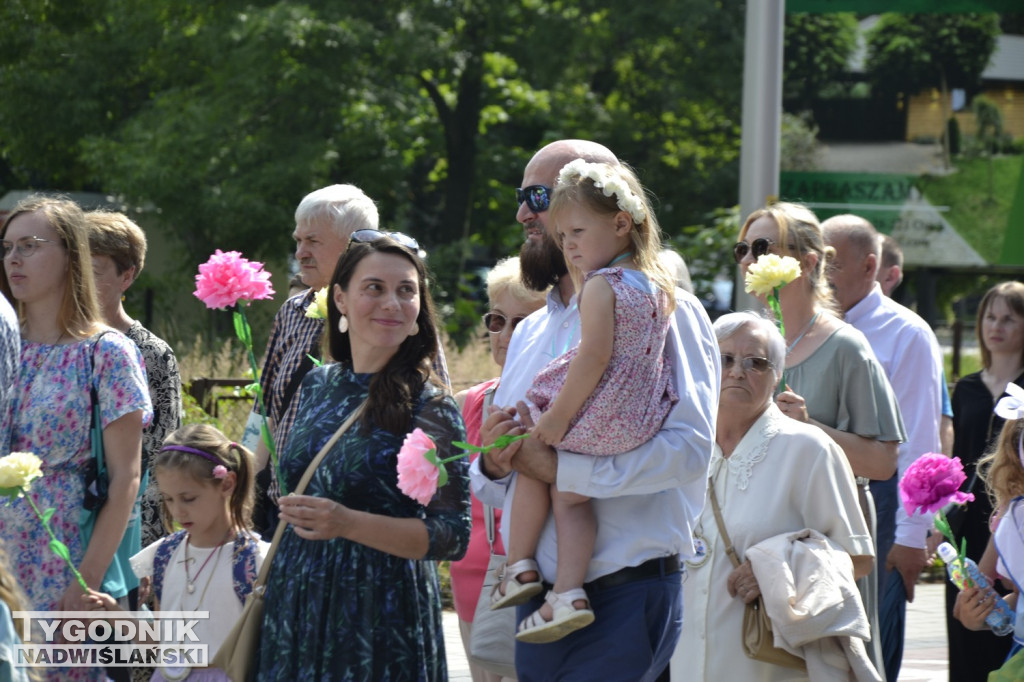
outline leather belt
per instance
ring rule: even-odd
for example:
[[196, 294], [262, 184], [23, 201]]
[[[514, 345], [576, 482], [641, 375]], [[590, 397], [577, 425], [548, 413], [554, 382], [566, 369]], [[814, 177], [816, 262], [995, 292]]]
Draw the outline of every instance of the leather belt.
[[650, 578], [661, 577], [680, 572], [681, 565], [678, 555], [651, 559], [637, 566], [624, 568], [584, 584], [584, 588], [589, 591], [593, 589], [602, 590], [613, 588], [627, 583]]

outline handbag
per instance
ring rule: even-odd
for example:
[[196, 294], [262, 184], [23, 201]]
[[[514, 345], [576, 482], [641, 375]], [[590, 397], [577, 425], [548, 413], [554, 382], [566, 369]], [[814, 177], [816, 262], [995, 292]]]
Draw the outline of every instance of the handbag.
[[470, 635], [468, 657], [471, 663], [492, 672], [508, 678], [515, 678], [514, 653], [516, 622], [515, 609], [490, 610], [490, 595], [502, 579], [506, 557], [495, 553], [495, 521], [494, 508], [488, 505], [484, 505], [486, 529], [490, 551], [488, 567], [476, 606]]
[[[242, 613], [232, 628], [211, 662], [211, 667], [222, 669], [234, 682], [243, 682], [247, 680], [258, 651], [263, 620], [265, 586], [272, 562], [286, 525], [279, 522], [271, 543], [251, 592], [246, 600]], [[308, 466], [294, 491], [295, 494], [302, 494], [325, 455], [358, 418], [365, 408], [365, 400], [344, 422], [321, 449]]]
[[[804, 659], [774, 645], [774, 635], [770, 618], [765, 610], [762, 597], [759, 595], [755, 600], [745, 605], [741, 634], [744, 653], [752, 659], [784, 667], [806, 671], [806, 663]], [[741, 563], [724, 525], [713, 482], [709, 480], [709, 496], [718, 529], [725, 544], [726, 552], [735, 568], [739, 567]]]

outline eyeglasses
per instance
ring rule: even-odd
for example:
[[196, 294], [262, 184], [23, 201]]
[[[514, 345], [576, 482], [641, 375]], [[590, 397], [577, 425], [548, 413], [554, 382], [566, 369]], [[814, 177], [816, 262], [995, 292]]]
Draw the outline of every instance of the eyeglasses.
[[[744, 371], [752, 371], [758, 373], [762, 373], [776, 367], [773, 363], [765, 357], [748, 356], [738, 359], [740, 365]], [[723, 370], [730, 370], [738, 360], [733, 354], [721, 353], [721, 362]]]
[[51, 240], [34, 236], [26, 236], [19, 239], [15, 242], [4, 240], [0, 243], [2, 247], [3, 259], [7, 259], [16, 250], [19, 255], [23, 258], [28, 258], [35, 254], [39, 248], [39, 243], [43, 242], [48, 243], [55, 243]]
[[362, 243], [372, 243], [380, 240], [386, 237], [392, 239], [401, 245], [417, 253], [420, 248], [418, 243], [414, 238], [399, 232], [387, 232], [371, 229], [361, 229], [352, 233], [350, 237], [351, 241]]
[[490, 312], [483, 316], [483, 320], [488, 331], [493, 334], [499, 334], [504, 330], [507, 324], [511, 325], [510, 331], [514, 331], [517, 326], [525, 317], [521, 316], [513, 317], [510, 319], [500, 313]]
[[739, 263], [746, 257], [748, 253], [752, 253], [752, 255], [755, 260], [766, 254], [774, 243], [773, 241], [767, 238], [758, 238], [749, 244], [745, 241], [741, 241], [735, 244], [733, 248], [734, 260]]
[[539, 213], [547, 211], [550, 207], [551, 189], [543, 185], [535, 185], [522, 188], [515, 188], [517, 203], [521, 205], [525, 201], [529, 209], [535, 213]]

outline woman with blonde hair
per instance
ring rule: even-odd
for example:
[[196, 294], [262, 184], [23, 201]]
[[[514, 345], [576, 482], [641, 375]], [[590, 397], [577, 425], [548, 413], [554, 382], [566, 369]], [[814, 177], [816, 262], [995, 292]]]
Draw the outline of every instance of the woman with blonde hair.
[[[514, 330], [523, 319], [543, 306], [547, 295], [547, 290], [538, 291], [528, 288], [522, 283], [519, 258], [513, 257], [498, 262], [486, 277], [489, 311], [483, 318], [488, 333], [491, 356], [500, 369], [504, 367], [508, 346]], [[487, 536], [487, 514], [493, 514], [493, 529], [500, 527], [501, 510], [484, 506], [474, 494], [471, 499], [472, 524], [470, 540], [465, 558], [451, 563], [450, 568], [452, 590], [464, 646], [469, 655], [469, 644], [475, 612], [489, 562], [490, 549]], [[466, 425], [467, 443], [481, 445], [480, 428], [486, 412], [484, 403], [497, 387], [501, 376], [483, 382], [455, 395], [455, 399], [461, 410]], [[470, 672], [474, 682], [496, 682], [503, 677], [499, 674], [482, 668], [470, 660]], [[496, 554], [505, 554], [500, 535], [495, 531], [494, 536]], [[471, 459], [478, 457], [474, 452]]]
[[[753, 211], [740, 230], [740, 240], [734, 247], [734, 256], [743, 274], [760, 256], [769, 253], [798, 259], [802, 275], [780, 289], [779, 299], [785, 330], [785, 373], [775, 401], [784, 415], [819, 427], [841, 447], [858, 479], [861, 507], [875, 541], [875, 512], [867, 481], [890, 479], [896, 471], [898, 445], [906, 437], [895, 397], [883, 369], [863, 334], [840, 318], [837, 305], [827, 282], [826, 269], [836, 250], [825, 244], [819, 221], [813, 212], [801, 204], [781, 202]], [[869, 651], [877, 668], [882, 669], [877, 622], [877, 570], [859, 585], [872, 625], [873, 641]]]
[[[140, 353], [129, 339], [103, 325], [96, 295], [83, 211], [71, 201], [32, 196], [17, 205], [0, 230], [3, 254], [0, 289], [17, 309], [22, 335], [21, 369], [13, 400], [12, 450], [34, 452], [43, 459], [44, 477], [33, 485], [31, 492], [39, 509], [55, 508], [51, 523], [89, 586], [122, 598], [136, 584], [126, 562], [116, 560], [139, 486], [142, 429], [152, 415]], [[14, 571], [35, 610], [78, 610], [83, 592], [62, 561], [49, 550], [49, 539], [27, 504], [0, 507], [0, 534], [7, 539], [18, 562]], [[93, 460], [89, 443], [94, 395], [99, 409], [109, 492], [105, 501], [87, 495], [86, 478]], [[101, 675], [98, 669], [78, 668], [62, 673], [87, 678]], [[92, 525], [80, 526], [89, 504], [98, 509]]]

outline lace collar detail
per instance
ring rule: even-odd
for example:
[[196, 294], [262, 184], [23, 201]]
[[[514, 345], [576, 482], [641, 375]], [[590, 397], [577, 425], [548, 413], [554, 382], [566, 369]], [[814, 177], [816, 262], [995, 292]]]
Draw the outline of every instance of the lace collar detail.
[[745, 434], [730, 457], [724, 458], [720, 447], [715, 446], [711, 463], [711, 470], [717, 473], [723, 465], [728, 467], [730, 480], [735, 482], [736, 487], [741, 491], [748, 488], [754, 466], [765, 459], [771, 439], [781, 431], [781, 420], [786, 418], [773, 402]]

